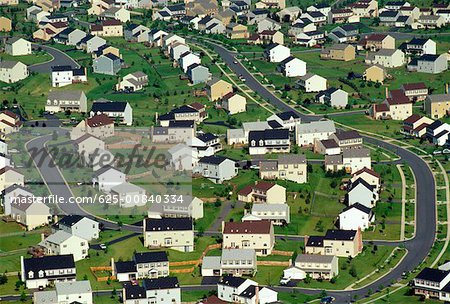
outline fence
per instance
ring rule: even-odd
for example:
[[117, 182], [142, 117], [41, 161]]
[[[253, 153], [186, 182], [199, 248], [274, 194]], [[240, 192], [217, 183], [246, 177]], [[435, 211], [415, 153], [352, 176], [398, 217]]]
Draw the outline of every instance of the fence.
[[107, 279], [115, 280], [116, 278], [116, 277], [111, 275], [107, 276], [100, 276], [96, 273], [102, 271], [106, 271], [112, 273], [112, 267], [110, 266], [98, 266], [96, 267], [90, 267], [90, 270], [98, 282], [104, 282], [109, 280]]

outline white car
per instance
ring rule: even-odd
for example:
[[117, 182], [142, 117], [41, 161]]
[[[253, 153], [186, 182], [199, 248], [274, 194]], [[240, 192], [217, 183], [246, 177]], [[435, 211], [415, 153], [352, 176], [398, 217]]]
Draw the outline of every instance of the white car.
[[287, 278], [282, 278], [280, 281], [280, 285], [287, 285], [291, 280], [291, 278], [289, 277]]

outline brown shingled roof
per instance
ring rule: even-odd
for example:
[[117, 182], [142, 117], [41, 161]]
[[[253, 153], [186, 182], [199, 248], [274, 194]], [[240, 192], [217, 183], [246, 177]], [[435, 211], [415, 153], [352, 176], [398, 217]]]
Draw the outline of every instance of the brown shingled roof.
[[106, 115], [104, 114], [99, 114], [87, 119], [86, 120], [87, 125], [91, 127], [99, 127], [107, 125], [114, 124], [114, 121]]
[[360, 175], [361, 173], [365, 173], [364, 172], [374, 176], [380, 178], [380, 174], [373, 170], [366, 167], [363, 168], [355, 172], [353, 175], [354, 176]]

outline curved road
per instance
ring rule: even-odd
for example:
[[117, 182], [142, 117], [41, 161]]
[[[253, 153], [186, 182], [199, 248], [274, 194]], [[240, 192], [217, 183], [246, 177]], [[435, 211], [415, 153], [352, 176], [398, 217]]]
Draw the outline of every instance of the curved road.
[[63, 52], [57, 49], [50, 46], [32, 43], [32, 48], [35, 50], [39, 48], [45, 51], [53, 57], [53, 59], [47, 62], [32, 65], [28, 67], [29, 71], [40, 73], [51, 73], [51, 68], [54, 66], [63, 65], [67, 65], [77, 68], [81, 66], [73, 59], [69, 56]]
[[[405, 246], [408, 250], [408, 253], [400, 264], [387, 275], [366, 287], [353, 291], [328, 292], [335, 297], [339, 303], [343, 303], [347, 301], [356, 294], [360, 297], [366, 296], [370, 288], [373, 291], [377, 290], [380, 285], [387, 286], [401, 278], [403, 272], [412, 270], [422, 263], [428, 254], [435, 240], [436, 222], [436, 213], [435, 182], [433, 174], [425, 161], [415, 154], [407, 150], [375, 138], [364, 136], [365, 141], [391, 151], [399, 155], [403, 161], [409, 165], [414, 173], [417, 183], [421, 187], [417, 187], [416, 214], [416, 233], [415, 238], [404, 242]], [[241, 63], [235, 59], [235, 53], [230, 51], [219, 45], [214, 44], [213, 47], [215, 51], [236, 75], [242, 75], [246, 80], [246, 85], [265, 99], [281, 111], [293, 111], [299, 114], [303, 122], [317, 121], [322, 116], [311, 115], [307, 115], [298, 111], [285, 103], [273, 94], [253, 77]], [[317, 293], [317, 291], [298, 289], [303, 292], [308, 293]], [[280, 291], [287, 287], [279, 287]]]

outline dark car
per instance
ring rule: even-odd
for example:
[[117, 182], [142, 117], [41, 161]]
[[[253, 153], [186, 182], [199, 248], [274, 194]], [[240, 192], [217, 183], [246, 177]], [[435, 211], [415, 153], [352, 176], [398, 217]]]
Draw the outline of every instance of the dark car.
[[335, 300], [335, 298], [330, 296], [328, 296], [323, 298], [322, 298], [320, 303], [323, 304], [330, 304], [334, 302]]

